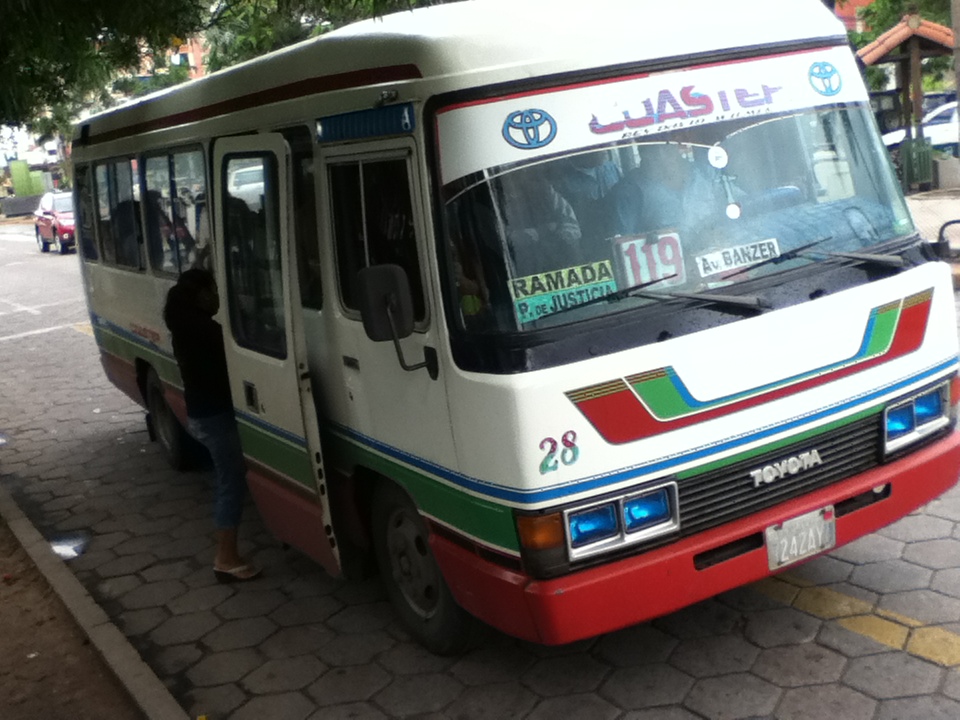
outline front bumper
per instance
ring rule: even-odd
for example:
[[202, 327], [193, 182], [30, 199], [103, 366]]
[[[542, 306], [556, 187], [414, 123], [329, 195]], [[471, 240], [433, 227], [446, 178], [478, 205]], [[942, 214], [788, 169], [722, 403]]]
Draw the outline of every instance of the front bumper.
[[483, 559], [466, 548], [433, 533], [430, 543], [446, 580], [460, 605], [487, 623], [513, 636], [550, 645], [562, 644], [606, 633], [666, 614], [734, 588], [771, 575], [764, 545], [698, 571], [694, 561], [697, 556], [759, 533], [770, 526], [817, 509], [871, 492], [873, 488], [890, 484], [890, 492], [880, 500], [836, 518], [837, 547], [886, 526], [946, 491], [956, 483], [960, 469], [960, 433], [954, 432], [939, 441], [895, 461], [741, 519], [651, 551], [549, 580], [538, 580]]

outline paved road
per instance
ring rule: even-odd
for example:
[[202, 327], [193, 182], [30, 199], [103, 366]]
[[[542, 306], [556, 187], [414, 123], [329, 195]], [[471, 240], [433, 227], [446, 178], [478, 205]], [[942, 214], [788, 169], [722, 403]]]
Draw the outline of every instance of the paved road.
[[78, 256], [41, 255], [27, 232], [0, 226], [0, 433], [10, 440], [0, 450], [0, 480], [41, 533], [52, 541], [88, 540], [84, 553], [67, 564], [192, 717], [245, 719], [426, 718], [707, 719], [759, 718], [873, 720], [959, 718], [960, 709], [960, 489], [896, 524], [773, 580], [731, 592], [659, 620], [568, 647], [543, 648], [489, 632], [479, 647], [461, 658], [436, 658], [421, 650], [401, 629], [377, 581], [349, 583], [327, 577], [316, 565], [273, 541], [248, 507], [242, 531], [246, 548], [268, 571], [260, 581], [236, 586], [217, 585], [211, 573], [210, 476], [202, 471], [180, 475], [169, 470], [146, 435], [142, 411], [104, 380], [80, 290]]

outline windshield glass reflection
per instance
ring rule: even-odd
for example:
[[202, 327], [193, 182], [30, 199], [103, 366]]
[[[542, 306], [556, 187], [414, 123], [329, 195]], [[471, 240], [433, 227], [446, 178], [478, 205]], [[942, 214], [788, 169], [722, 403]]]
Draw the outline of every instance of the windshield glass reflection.
[[816, 241], [818, 250], [859, 252], [913, 232], [913, 226], [883, 146], [873, 128], [868, 107], [859, 105], [810, 110], [771, 118], [727, 121], [564, 155], [531, 164], [486, 169], [447, 191], [446, 224], [462, 321], [468, 329], [510, 331], [537, 329], [655, 303], [648, 293], [633, 297], [621, 292], [616, 303], [597, 300], [626, 288], [653, 282], [657, 290], [693, 293], [730, 287], [761, 276], [816, 262], [818, 257], [790, 252]]

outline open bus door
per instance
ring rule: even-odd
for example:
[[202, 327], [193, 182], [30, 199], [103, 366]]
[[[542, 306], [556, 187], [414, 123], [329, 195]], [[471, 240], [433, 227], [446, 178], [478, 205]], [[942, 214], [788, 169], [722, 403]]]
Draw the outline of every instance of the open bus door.
[[218, 139], [214, 145], [216, 272], [222, 303], [221, 315], [234, 407], [248, 468], [248, 484], [267, 527], [277, 538], [302, 550], [335, 576], [340, 572], [339, 555], [332, 527], [315, 404], [308, 367], [301, 313], [293, 311], [301, 306], [292, 225], [294, 211], [290, 189], [290, 149], [279, 133]]

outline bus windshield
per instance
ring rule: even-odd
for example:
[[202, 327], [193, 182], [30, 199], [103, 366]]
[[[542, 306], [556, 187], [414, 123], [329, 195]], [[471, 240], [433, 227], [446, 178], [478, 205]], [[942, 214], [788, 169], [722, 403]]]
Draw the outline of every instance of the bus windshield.
[[[867, 103], [845, 103], [758, 117], [737, 118], [624, 140], [625, 121], [593, 126], [594, 133], [613, 132], [618, 142], [565, 152], [528, 162], [484, 168], [447, 193], [446, 228], [463, 325], [470, 331], [526, 331], [570, 323], [656, 302], [655, 294], [727, 292], [738, 283], [823, 260], [835, 252], [862, 252], [915, 231]], [[650, 289], [632, 297], [625, 291], [638, 286]], [[617, 303], [602, 300], [616, 292]]]

